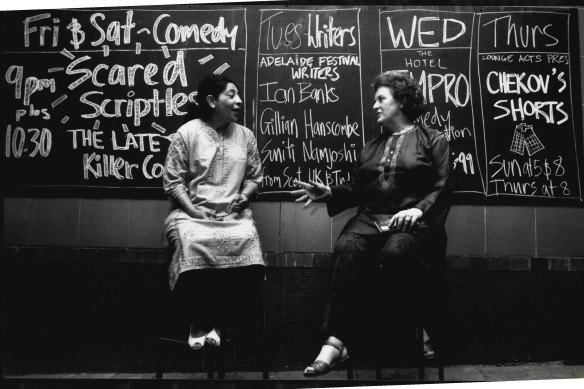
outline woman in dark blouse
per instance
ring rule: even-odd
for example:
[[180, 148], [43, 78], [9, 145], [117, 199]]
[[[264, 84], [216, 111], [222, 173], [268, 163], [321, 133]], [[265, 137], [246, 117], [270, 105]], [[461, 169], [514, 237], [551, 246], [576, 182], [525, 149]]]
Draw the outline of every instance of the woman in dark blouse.
[[[449, 148], [447, 140], [441, 132], [413, 123], [423, 110], [423, 97], [421, 89], [415, 80], [401, 72], [386, 72], [377, 76], [372, 85], [375, 92], [375, 101], [373, 108], [377, 114], [377, 123], [383, 126], [382, 132], [365, 145], [350, 180], [340, 185], [331, 187], [312, 181], [295, 183], [302, 188], [291, 192], [308, 205], [315, 200], [326, 200], [328, 215], [333, 216], [348, 208], [357, 207], [357, 213], [345, 226], [335, 245], [331, 273], [332, 290], [327, 305], [323, 326], [327, 338], [316, 360], [303, 371], [306, 376], [315, 376], [327, 373], [338, 363], [349, 357], [347, 345], [355, 341], [354, 333], [359, 320], [358, 307], [363, 306], [364, 299], [375, 300], [381, 296], [367, 295], [371, 290], [371, 271], [381, 270], [385, 284], [399, 283], [406, 289], [412, 289], [422, 270], [432, 266], [431, 262], [436, 252], [444, 251], [446, 240], [444, 221], [449, 208], [447, 198], [451, 190]], [[361, 328], [360, 340], [376, 341], [375, 334]], [[427, 334], [424, 330], [426, 357], [433, 357]]]

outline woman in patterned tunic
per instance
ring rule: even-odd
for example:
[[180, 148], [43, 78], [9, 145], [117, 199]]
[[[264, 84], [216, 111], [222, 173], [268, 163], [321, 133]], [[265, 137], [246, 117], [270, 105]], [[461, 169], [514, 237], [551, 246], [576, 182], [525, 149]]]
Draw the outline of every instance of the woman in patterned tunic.
[[[373, 342], [377, 341], [373, 328], [364, 328], [359, 310], [369, 302], [378, 300], [379, 289], [373, 289], [372, 277], [380, 272], [383, 278], [383, 287], [399, 285], [399, 294], [415, 294], [421, 290], [419, 283], [421, 271], [433, 265], [431, 261], [445, 246], [444, 220], [448, 211], [447, 199], [451, 184], [448, 141], [441, 132], [413, 123], [423, 110], [423, 97], [421, 89], [414, 79], [400, 72], [384, 72], [374, 79], [375, 102], [373, 108], [377, 114], [377, 123], [383, 126], [382, 131], [364, 146], [351, 180], [337, 186], [330, 187], [317, 182], [296, 182], [302, 189], [291, 192], [308, 205], [314, 200], [326, 200], [328, 215], [333, 216], [347, 208], [358, 207], [357, 215], [350, 219], [336, 242], [330, 276], [332, 289], [323, 323], [326, 339], [316, 360], [306, 368], [304, 374], [310, 376], [325, 374], [336, 364], [348, 358], [348, 344], [354, 344], [356, 332]], [[389, 300], [383, 295], [382, 314], [400, 315], [404, 312], [394, 312], [398, 298]], [[425, 330], [426, 358], [433, 355]], [[365, 323], [365, 327], [375, 326], [375, 323]]]
[[217, 346], [221, 341], [221, 331], [233, 326], [244, 315], [246, 304], [261, 281], [265, 265], [257, 231], [248, 204], [262, 180], [262, 168], [255, 137], [251, 130], [236, 123], [243, 105], [237, 86], [227, 76], [207, 76], [199, 85], [197, 96], [197, 118], [189, 121], [178, 129], [168, 149], [163, 178], [164, 191], [172, 203], [172, 210], [165, 221], [166, 233], [173, 253], [168, 272], [170, 286], [186, 318], [191, 324], [187, 343], [194, 349], [201, 349], [206, 343]]

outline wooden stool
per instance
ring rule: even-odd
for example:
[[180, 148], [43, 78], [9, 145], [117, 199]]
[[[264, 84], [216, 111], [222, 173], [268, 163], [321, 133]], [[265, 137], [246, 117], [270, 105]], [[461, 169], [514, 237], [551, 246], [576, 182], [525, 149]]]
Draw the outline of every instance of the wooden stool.
[[[434, 358], [430, 360], [424, 357], [423, 326], [417, 326], [416, 329], [417, 334], [418, 354], [421, 355], [418, 368], [418, 376], [420, 380], [425, 380], [425, 367], [429, 365], [433, 361], [435, 361], [438, 368], [438, 381], [444, 381], [444, 361], [441, 350], [441, 343], [442, 329], [439, 330], [440, 334], [436, 334], [437, 330], [433, 334], [433, 339], [432, 343], [435, 354]], [[440, 339], [437, 342], [436, 339]]]
[[[424, 357], [424, 326], [419, 322], [415, 323], [416, 345], [416, 349], [415, 354], [418, 367], [418, 376], [419, 380], [425, 380], [425, 369], [434, 363], [438, 368], [438, 381], [444, 381], [444, 360], [442, 351], [442, 347], [444, 335], [444, 318], [447, 302], [446, 283], [443, 266], [436, 271], [426, 274], [437, 286], [437, 294], [435, 312], [432, 318], [433, 324], [431, 327], [432, 331], [432, 347], [435, 354], [431, 360]], [[381, 369], [382, 369], [381, 362], [383, 358], [383, 349], [380, 341], [375, 350], [376, 380], [382, 380]], [[416, 308], [423, 312], [424, 308], [421, 303]], [[383, 328], [377, 328], [378, 333], [382, 333]]]
[[[159, 379], [163, 378], [167, 353], [168, 348], [182, 348], [191, 352], [202, 358], [203, 364], [206, 371], [208, 379], [213, 379], [216, 372], [219, 379], [225, 379], [226, 350], [232, 342], [224, 342], [218, 347], [207, 345], [200, 350], [188, 350], [189, 346], [186, 340], [187, 334], [185, 329], [184, 339], [178, 339], [176, 335], [159, 335], [156, 340], [156, 378]], [[259, 345], [260, 361], [262, 368], [262, 378], [266, 381], [269, 377], [267, 351], [267, 346], [265, 340], [265, 303], [264, 305], [266, 277], [264, 272], [263, 280], [258, 298], [257, 305], [258, 326], [256, 326], [254, 336], [258, 341]], [[163, 313], [162, 317], [165, 317]]]

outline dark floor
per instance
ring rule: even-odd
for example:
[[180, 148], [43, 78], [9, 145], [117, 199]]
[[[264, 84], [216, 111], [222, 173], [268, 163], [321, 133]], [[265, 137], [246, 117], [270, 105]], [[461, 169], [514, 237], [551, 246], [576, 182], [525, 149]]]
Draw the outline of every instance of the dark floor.
[[[584, 386], [584, 365], [571, 365], [560, 362], [547, 362], [510, 365], [453, 365], [445, 367], [445, 382], [493, 382], [522, 380], [581, 379]], [[4, 377], [8, 379], [25, 380], [72, 380], [79, 379], [102, 380], [112, 379], [117, 380], [151, 380], [155, 378], [153, 372], [141, 373], [72, 373], [50, 374], [33, 374], [9, 376]], [[346, 371], [337, 370], [317, 378], [304, 378], [301, 371], [288, 371], [270, 372], [269, 381], [297, 381], [306, 383], [320, 381], [346, 381]], [[394, 382], [401, 381], [410, 383], [418, 380], [418, 372], [416, 367], [404, 368], [383, 368], [382, 373], [383, 380]], [[262, 380], [262, 372], [231, 372], [227, 371], [225, 381], [247, 381]], [[189, 380], [204, 381], [208, 380], [206, 373], [175, 373], [169, 372], [164, 374], [163, 380]], [[375, 381], [375, 371], [367, 369], [355, 369], [354, 381]], [[435, 382], [439, 379], [436, 367], [428, 367], [426, 371], [426, 381]]]

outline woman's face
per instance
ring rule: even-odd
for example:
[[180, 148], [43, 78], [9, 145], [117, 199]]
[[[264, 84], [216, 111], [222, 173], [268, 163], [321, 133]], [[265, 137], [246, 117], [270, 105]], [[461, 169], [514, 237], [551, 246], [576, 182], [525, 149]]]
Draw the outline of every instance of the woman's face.
[[390, 123], [401, 111], [401, 105], [394, 99], [390, 88], [384, 86], [380, 86], [376, 91], [375, 96], [375, 102], [373, 108], [377, 115], [377, 123], [383, 125]]
[[241, 109], [242, 101], [239, 96], [237, 87], [232, 83], [228, 83], [224, 91], [220, 93], [218, 97], [215, 99], [215, 103], [213, 116], [218, 122], [223, 123], [235, 122], [239, 117]]

